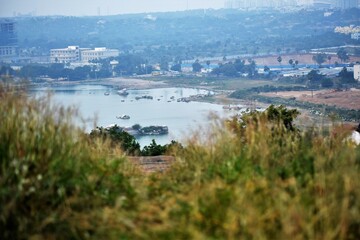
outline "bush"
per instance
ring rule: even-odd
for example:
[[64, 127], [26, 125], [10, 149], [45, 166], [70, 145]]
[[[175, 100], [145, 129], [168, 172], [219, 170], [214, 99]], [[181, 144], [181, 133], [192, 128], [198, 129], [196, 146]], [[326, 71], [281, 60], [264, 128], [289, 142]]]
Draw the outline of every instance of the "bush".
[[347, 140], [348, 133], [340, 128], [335, 131], [329, 127], [326, 135], [313, 128], [301, 133], [292, 123], [298, 112], [275, 106], [264, 112], [256, 112], [224, 122], [214, 120], [214, 128], [206, 127], [191, 136], [184, 148], [175, 143], [171, 144], [177, 161], [166, 173], [140, 174], [123, 156], [124, 152], [105, 139], [91, 139], [72, 123], [74, 110], [50, 106], [48, 98], [35, 99], [20, 91], [1, 87], [0, 94], [0, 239], [7, 239], [235, 239], [360, 239], [360, 183], [358, 179], [360, 172], [360, 147]]
[[27, 96], [25, 92], [8, 86], [0, 86], [0, 167], [1, 171], [0, 180], [0, 239], [21, 239], [39, 236], [46, 238], [58, 238], [63, 239], [82, 238], [96, 229], [92, 225], [91, 213], [105, 206], [114, 206], [119, 196], [123, 198], [122, 207], [131, 209], [135, 193], [126, 175], [134, 172], [131, 166], [126, 163], [119, 149], [112, 148], [105, 142], [99, 142], [92, 145], [82, 130], [74, 126], [73, 121], [75, 110], [50, 106], [48, 97], [37, 99]]

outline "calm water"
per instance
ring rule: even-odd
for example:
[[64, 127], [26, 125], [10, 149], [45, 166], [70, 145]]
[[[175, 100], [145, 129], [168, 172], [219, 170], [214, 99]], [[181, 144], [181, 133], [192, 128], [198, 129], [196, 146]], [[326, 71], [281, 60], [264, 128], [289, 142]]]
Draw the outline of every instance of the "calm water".
[[[165, 88], [145, 90], [128, 90], [129, 96], [121, 96], [117, 94], [117, 90], [107, 87], [99, 85], [78, 85], [76, 86], [70, 86], [52, 87], [54, 101], [65, 106], [74, 106], [78, 107], [82, 116], [87, 119], [86, 126], [86, 130], [89, 131], [93, 128], [95, 119], [98, 126], [108, 126], [112, 124], [116, 124], [120, 126], [131, 126], [138, 123], [142, 126], [157, 125], [165, 125], [169, 127], [169, 134], [161, 136], [149, 136], [139, 137], [138, 140], [141, 146], [148, 145], [154, 137], [156, 142], [162, 144], [168, 143], [172, 140], [176, 140], [180, 141], [190, 134], [192, 130], [210, 123], [209, 117], [210, 113], [215, 113], [221, 117], [229, 115], [229, 111], [223, 110], [222, 105], [198, 102], [191, 102], [187, 103], [181, 102], [177, 102], [176, 99], [198, 94], [206, 94], [210, 91], [190, 88]], [[145, 99], [136, 100], [135, 98], [144, 95], [153, 96], [153, 100]], [[132, 117], [128, 120], [117, 119], [116, 116], [123, 115], [123, 113]], [[49, 90], [49, 88], [35, 88], [38, 95]], [[108, 96], [103, 95], [106, 92], [110, 92]], [[175, 100], [170, 99], [174, 97]]]

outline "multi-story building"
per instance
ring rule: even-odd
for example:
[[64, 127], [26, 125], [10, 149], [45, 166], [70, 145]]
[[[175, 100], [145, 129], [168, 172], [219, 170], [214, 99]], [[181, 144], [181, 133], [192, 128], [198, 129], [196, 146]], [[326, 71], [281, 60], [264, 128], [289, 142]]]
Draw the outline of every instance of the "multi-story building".
[[79, 46], [68, 46], [67, 48], [59, 49], [51, 49], [50, 52], [50, 62], [53, 63], [64, 63], [79, 62], [80, 60], [80, 50]]
[[119, 56], [119, 50], [115, 49], [108, 49], [104, 47], [100, 47], [102, 48], [96, 48], [93, 50], [82, 50], [81, 53], [81, 61], [83, 62], [87, 62], [98, 59], [102, 59]]
[[84, 62], [88, 62], [97, 59], [102, 59], [112, 57], [117, 57], [119, 54], [119, 50], [113, 49], [108, 49], [104, 47], [100, 48], [96, 48], [93, 50], [89, 48], [79, 48], [79, 46], [68, 46], [67, 48], [59, 49], [51, 49], [50, 52], [50, 62], [53, 63], [65, 63]]
[[8, 20], [3, 20], [1, 21], [0, 22], [0, 58], [1, 60], [10, 59], [17, 56], [17, 48], [18, 50], [17, 41], [17, 35], [15, 29], [15, 22]]

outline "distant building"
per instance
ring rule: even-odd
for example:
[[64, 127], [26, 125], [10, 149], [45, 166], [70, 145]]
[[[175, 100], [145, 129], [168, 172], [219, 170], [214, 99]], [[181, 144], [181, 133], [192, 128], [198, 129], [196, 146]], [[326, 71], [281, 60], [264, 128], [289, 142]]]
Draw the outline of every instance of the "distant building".
[[59, 49], [51, 49], [50, 52], [50, 62], [53, 63], [66, 63], [79, 62], [80, 60], [80, 50], [79, 46], [68, 46], [67, 48]]
[[358, 40], [360, 39], [360, 33], [358, 32], [354, 33], [351, 34], [351, 39]]
[[17, 56], [18, 44], [16, 31], [15, 26], [15, 22], [10, 20], [5, 19], [0, 21], [0, 60], [8, 60], [12, 58]]
[[119, 54], [119, 50], [113, 49], [108, 49], [104, 47], [102, 48], [96, 48], [93, 50], [89, 48], [79, 48], [79, 46], [68, 46], [67, 48], [59, 49], [51, 49], [50, 52], [50, 62], [53, 63], [63, 63], [88, 62], [97, 59], [103, 59], [111, 57], [117, 57]]
[[360, 81], [360, 65], [354, 65], [353, 70], [354, 68], [354, 79], [358, 81]]
[[83, 62], [87, 62], [98, 59], [102, 59], [119, 56], [119, 50], [115, 49], [108, 49], [104, 47], [100, 48], [96, 48], [93, 50], [82, 50], [81, 53], [81, 61]]

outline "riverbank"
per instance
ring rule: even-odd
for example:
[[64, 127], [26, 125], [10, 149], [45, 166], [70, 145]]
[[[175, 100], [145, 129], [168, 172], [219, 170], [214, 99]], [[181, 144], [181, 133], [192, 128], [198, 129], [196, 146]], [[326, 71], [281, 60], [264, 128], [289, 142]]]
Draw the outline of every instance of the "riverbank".
[[40, 83], [31, 83], [31, 85], [36, 86], [42, 85], [59, 86], [66, 86], [87, 85], [99, 85], [111, 87], [119, 89], [128, 88], [126, 89], [139, 90], [148, 89], [161, 88], [170, 87], [170, 85], [164, 82], [160, 81], [145, 80], [136, 78], [127, 78], [117, 77], [115, 78], [110, 78], [94, 80], [94, 79], [89, 80], [73, 81], [63, 81], [53, 80]]

